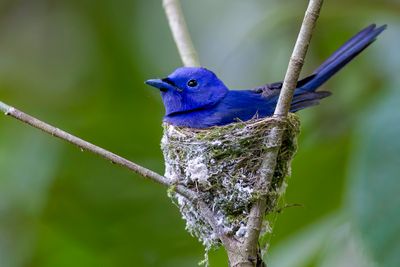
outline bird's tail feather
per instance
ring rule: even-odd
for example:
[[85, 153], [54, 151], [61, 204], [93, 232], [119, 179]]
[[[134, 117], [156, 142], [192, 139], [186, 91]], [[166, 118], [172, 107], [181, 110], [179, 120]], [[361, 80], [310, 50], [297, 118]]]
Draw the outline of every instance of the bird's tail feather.
[[309, 76], [298, 82], [297, 88], [294, 94], [290, 111], [294, 112], [310, 106], [317, 105], [320, 99], [324, 98], [330, 95], [330, 92], [322, 91], [316, 91], [319, 87], [359, 54], [373, 42], [380, 33], [386, 29], [386, 25], [377, 28], [375, 24], [372, 24], [361, 31], [350, 39], [337, 50], [322, 64], [317, 68], [311, 76]]
[[331, 93], [327, 91], [317, 91], [313, 92], [306, 92], [302, 94], [294, 96], [292, 101], [291, 106], [290, 112], [295, 112], [302, 109], [319, 104], [319, 100], [323, 98], [327, 97], [332, 94]]
[[385, 25], [377, 28], [375, 24], [372, 24], [361, 31], [354, 36], [344, 44], [337, 50], [322, 64], [314, 71], [314, 78], [309, 81], [298, 89], [299, 93], [306, 91], [314, 91], [359, 54], [371, 44], [381, 32], [385, 30], [387, 26]]

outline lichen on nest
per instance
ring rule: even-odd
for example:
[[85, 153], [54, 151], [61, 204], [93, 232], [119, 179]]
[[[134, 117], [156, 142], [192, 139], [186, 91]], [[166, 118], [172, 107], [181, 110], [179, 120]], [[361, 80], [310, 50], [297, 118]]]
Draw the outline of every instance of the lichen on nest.
[[[283, 142], [279, 152], [277, 164], [272, 181], [266, 188], [260, 189], [257, 182], [260, 178], [260, 168], [265, 155], [269, 149], [273, 149], [273, 142], [266, 138], [273, 127], [282, 122], [273, 118], [254, 119], [246, 122], [239, 122], [220, 127], [214, 127], [206, 129], [194, 129], [164, 124], [164, 133], [161, 144], [165, 160], [165, 176], [175, 182], [197, 192], [201, 200], [205, 202], [213, 212], [217, 222], [222, 228], [225, 234], [234, 236], [239, 239], [245, 237], [247, 232], [247, 222], [250, 208], [260, 195], [267, 193], [268, 199], [267, 213], [275, 210], [278, 198], [284, 191], [284, 180], [290, 169], [290, 162], [297, 148], [296, 138], [299, 132], [299, 121], [297, 116], [290, 113], [284, 124]], [[184, 198], [171, 190], [169, 195], [179, 207], [183, 217], [186, 221], [186, 229], [201, 241], [207, 249], [220, 245], [220, 241], [209, 224], [199, 213], [197, 208]]]

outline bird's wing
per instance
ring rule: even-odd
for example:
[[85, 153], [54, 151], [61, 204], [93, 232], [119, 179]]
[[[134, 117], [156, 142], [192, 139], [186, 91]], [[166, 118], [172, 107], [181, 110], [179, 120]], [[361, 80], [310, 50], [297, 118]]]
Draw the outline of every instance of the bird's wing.
[[[307, 91], [300, 89], [305, 85], [311, 81], [315, 78], [317, 74], [313, 74], [299, 81], [298, 81], [295, 92], [293, 96], [290, 112], [295, 112], [302, 109], [307, 107], [312, 106], [319, 104], [319, 100], [326, 97], [332, 93], [325, 91]], [[269, 103], [275, 108], [276, 103], [283, 84], [282, 82], [271, 83], [251, 90], [254, 93], [258, 94], [261, 98], [266, 100], [268, 104]]]
[[[262, 86], [251, 89], [253, 92], [261, 94], [261, 96], [265, 98], [269, 98], [273, 96], [278, 95], [282, 87], [283, 83], [284, 82], [280, 81], [278, 82], [277, 82], [266, 84]], [[298, 88], [306, 84], [313, 79], [316, 75], [317, 74], [313, 74], [313, 75], [308, 76], [303, 79], [298, 81], [296, 88]]]

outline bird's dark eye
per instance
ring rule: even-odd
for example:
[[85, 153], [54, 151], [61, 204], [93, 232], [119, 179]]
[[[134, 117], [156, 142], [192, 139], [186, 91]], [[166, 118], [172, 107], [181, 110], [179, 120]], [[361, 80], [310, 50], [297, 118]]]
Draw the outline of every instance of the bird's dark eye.
[[196, 80], [192, 79], [190, 80], [189, 80], [187, 84], [189, 87], [194, 87], [198, 85], [196, 84], [198, 84]]

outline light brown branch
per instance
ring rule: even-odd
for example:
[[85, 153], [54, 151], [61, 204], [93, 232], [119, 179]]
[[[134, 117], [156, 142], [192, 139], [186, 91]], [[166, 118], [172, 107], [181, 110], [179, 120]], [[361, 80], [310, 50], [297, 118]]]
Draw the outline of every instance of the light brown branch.
[[143, 177], [160, 184], [173, 189], [177, 193], [183, 196], [195, 205], [197, 204], [199, 208], [199, 211], [213, 228], [226, 247], [231, 247], [231, 240], [223, 234], [223, 230], [221, 228], [215, 221], [214, 215], [207, 205], [199, 199], [197, 193], [181, 185], [177, 184], [165, 177], [153, 171], [139, 165], [120, 156], [102, 148], [55, 127], [44, 122], [21, 111], [0, 101], [0, 111], [6, 115], [14, 118], [29, 125], [55, 137], [75, 145], [83, 151], [87, 151], [100, 156], [114, 164], [124, 167], [135, 173], [136, 173]]
[[21, 111], [0, 101], [0, 111], [6, 115], [12, 117], [36, 128], [41, 130], [46, 133], [75, 145], [81, 149], [91, 152], [104, 158], [115, 164], [126, 168], [142, 176], [143, 177], [168, 187], [173, 186], [175, 191], [192, 201], [197, 201], [197, 197], [196, 193], [180, 185], [174, 185], [172, 181], [161, 175], [113, 153], [70, 134], [62, 130], [48, 124]]
[[197, 53], [195, 49], [188, 30], [179, 0], [163, 0], [163, 5], [169, 24], [172, 34], [180, 55], [182, 61], [184, 66], [191, 67], [196, 67], [200, 66], [200, 64]]
[[295, 46], [290, 59], [284, 80], [282, 88], [274, 114], [276, 116], [282, 117], [286, 117], [290, 109], [291, 104], [293, 96], [300, 74], [308, 48], [312, 35], [314, 29], [324, 0], [310, 0], [301, 27]]
[[[277, 105], [275, 109], [274, 116], [285, 119], [290, 109], [293, 96], [306, 54], [319, 13], [324, 0], [310, 0], [292, 55], [289, 62], [284, 81]], [[254, 258], [257, 256], [258, 239], [260, 234], [263, 220], [265, 214], [266, 198], [262, 198], [255, 203], [251, 209], [248, 224], [248, 236], [244, 243], [244, 247], [240, 250], [245, 252], [243, 260]], [[279, 149], [282, 143], [282, 137], [284, 124], [279, 124], [274, 127], [266, 138], [267, 142], [274, 142], [273, 149], [270, 150], [265, 157], [260, 171], [262, 175], [260, 184], [268, 186], [272, 180], [274, 172], [265, 170], [274, 170], [276, 166]], [[237, 266], [249, 266], [245, 263]]]
[[[260, 180], [258, 184], [259, 188], [264, 190], [269, 186], [274, 174], [274, 171], [276, 167], [279, 151], [282, 141], [282, 132], [280, 128], [283, 123], [281, 123], [271, 129], [271, 131], [266, 138], [267, 146], [269, 149], [265, 156], [260, 169]], [[246, 240], [244, 245], [246, 249], [250, 254], [255, 255], [254, 253], [257, 253], [257, 245], [266, 208], [266, 193], [265, 195], [260, 197], [260, 198], [252, 207], [250, 211], [248, 225], [248, 236]]]

